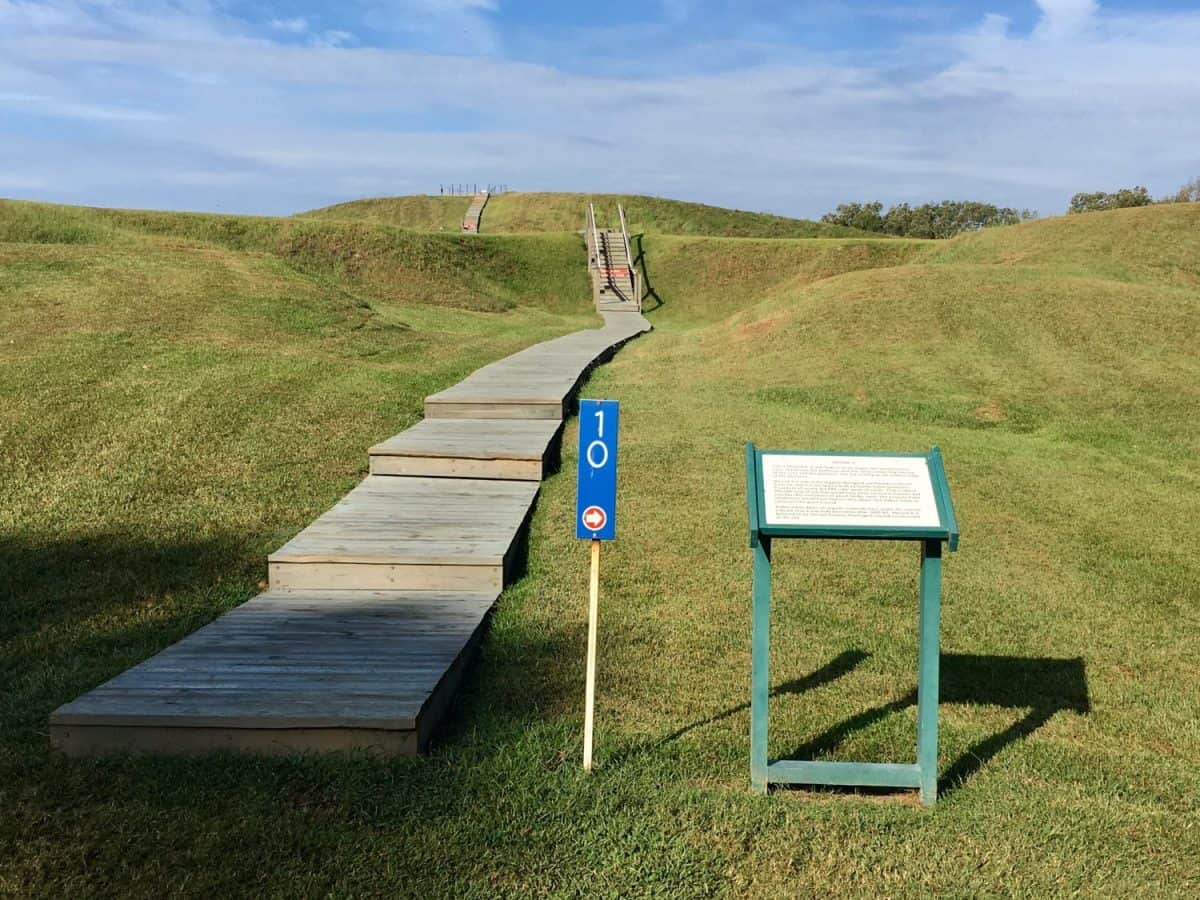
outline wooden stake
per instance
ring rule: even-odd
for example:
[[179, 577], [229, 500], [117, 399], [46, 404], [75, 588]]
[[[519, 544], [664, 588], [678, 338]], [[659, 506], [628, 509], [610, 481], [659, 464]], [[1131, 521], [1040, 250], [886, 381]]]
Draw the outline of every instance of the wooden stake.
[[587, 650], [583, 763], [584, 769], [590, 772], [592, 768], [593, 727], [595, 692], [595, 679], [597, 644], [600, 542], [594, 539], [591, 543], [591, 560], [589, 614], [589, 626]]

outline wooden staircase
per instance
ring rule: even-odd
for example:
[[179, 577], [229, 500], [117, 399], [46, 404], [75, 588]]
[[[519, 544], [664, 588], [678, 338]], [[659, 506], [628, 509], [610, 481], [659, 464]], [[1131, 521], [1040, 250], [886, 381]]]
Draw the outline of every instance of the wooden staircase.
[[618, 205], [620, 230], [602, 229], [597, 226], [594, 206], [589, 204], [587, 225], [585, 236], [588, 244], [590, 265], [593, 288], [593, 299], [598, 310], [617, 312], [631, 311], [641, 313], [640, 274], [634, 264], [623, 206]]
[[[522, 537], [577, 388], [589, 368], [650, 327], [632, 300], [606, 298], [597, 302], [605, 325], [535, 345], [483, 368], [455, 386], [426, 398], [426, 420], [370, 449], [370, 474], [327, 512], [268, 557], [270, 589], [156, 655], [52, 713], [49, 732], [54, 746], [74, 756], [124, 752], [195, 753], [228, 750], [270, 754], [303, 751], [362, 750], [387, 754], [422, 753], [445, 711], [499, 593], [517, 572]], [[605, 278], [620, 284], [618, 241], [612, 237], [600, 250], [610, 269]]]
[[490, 196], [489, 192], [485, 190], [475, 194], [464, 215], [462, 226], [464, 232], [476, 233], [480, 231], [482, 214]]

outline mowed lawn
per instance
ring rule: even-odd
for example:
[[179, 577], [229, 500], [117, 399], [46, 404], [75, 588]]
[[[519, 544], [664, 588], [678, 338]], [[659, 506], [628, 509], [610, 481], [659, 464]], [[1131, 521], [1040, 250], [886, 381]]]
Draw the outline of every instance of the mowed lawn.
[[[110, 250], [2, 244], [5, 318], [3, 365], [4, 569], [3, 733], [0, 761], [0, 890], [18, 894], [514, 896], [1194, 896], [1200, 889], [1200, 552], [1193, 532], [1200, 479], [1200, 204], [1043, 221], [938, 244], [645, 237], [655, 328], [594, 374], [584, 395], [622, 401], [620, 539], [603, 553], [596, 773], [579, 771], [588, 551], [573, 538], [574, 423], [567, 424], [563, 469], [546, 483], [535, 515], [525, 576], [503, 596], [486, 642], [432, 756], [387, 762], [364, 757], [65, 760], [49, 751], [44, 722], [51, 709], [254, 593], [266, 553], [355, 481], [369, 442], [413, 420], [421, 395], [510, 340], [538, 338], [587, 317], [517, 307], [501, 314], [403, 305], [403, 319], [429, 343], [407, 352], [409, 333], [374, 332], [366, 354], [351, 320], [296, 334], [289, 309], [298, 275], [268, 306], [283, 324], [234, 317], [228, 287], [212, 293], [201, 317], [181, 275], [204, 254], [183, 248], [149, 325], [109, 275], [101, 297], [91, 268], [44, 272], [48, 257]], [[944, 566], [941, 801], [924, 811], [910, 793], [784, 790], [763, 798], [748, 791], [749, 573], [742, 452], [746, 439], [765, 447], [911, 451], [942, 447], [963, 531], [962, 547]], [[777, 756], [905, 761], [913, 759], [917, 553], [914, 545], [796, 541], [777, 546], [771, 753]], [[338, 308], [325, 280], [298, 307], [319, 318]], [[216, 251], [222, 272], [279, 262]], [[510, 322], [494, 344], [480, 322]], [[451, 329], [473, 336], [472, 351], [461, 353]], [[110, 265], [140, 267], [158, 250]]]

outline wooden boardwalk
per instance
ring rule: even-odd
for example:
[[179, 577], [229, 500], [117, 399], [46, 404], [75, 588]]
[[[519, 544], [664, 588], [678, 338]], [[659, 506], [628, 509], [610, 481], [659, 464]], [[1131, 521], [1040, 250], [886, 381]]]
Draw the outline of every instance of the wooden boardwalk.
[[458, 682], [468, 654], [478, 640], [498, 592], [270, 591], [252, 599], [152, 658], [56, 711], [50, 723], [55, 745], [73, 756], [122, 752], [189, 753], [234, 750], [268, 754], [357, 749], [394, 754], [416, 754], [425, 743]]
[[401, 475], [507, 479], [541, 481], [553, 461], [551, 457], [557, 449], [561, 421], [550, 419], [504, 419], [426, 419], [406, 431], [370, 448], [370, 473], [377, 475]]
[[480, 231], [482, 214], [490, 196], [487, 191], [481, 191], [476, 193], [464, 215], [462, 227], [463, 232], [477, 233]]
[[275, 589], [458, 590], [500, 592], [512, 567], [516, 541], [539, 490], [536, 483], [521, 481], [371, 475], [268, 559], [271, 585]]
[[563, 419], [587, 370], [629, 339], [651, 328], [632, 303], [613, 310], [607, 300], [596, 304], [605, 325], [544, 342], [482, 368], [457, 385], [425, 399], [426, 420], [370, 449], [371, 474], [333, 507], [269, 557], [270, 590], [51, 714], [50, 737], [60, 750], [77, 756], [118, 752], [199, 753], [223, 750], [269, 753], [358, 749], [389, 754], [421, 753], [443, 715], [495, 601], [514, 573], [523, 535], [542, 479], [557, 452]]

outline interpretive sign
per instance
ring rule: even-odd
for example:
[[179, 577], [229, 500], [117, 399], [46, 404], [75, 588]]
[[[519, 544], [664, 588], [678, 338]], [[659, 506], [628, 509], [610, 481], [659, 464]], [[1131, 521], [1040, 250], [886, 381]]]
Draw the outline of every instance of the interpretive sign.
[[762, 464], [765, 522], [772, 525], [853, 526], [896, 526], [937, 527], [940, 522], [927, 461], [922, 457], [890, 456], [843, 456], [812, 454], [776, 454], [763, 455]]
[[[820, 784], [919, 788], [924, 804], [935, 804], [937, 787], [937, 715], [940, 639], [940, 596], [942, 543], [956, 551], [959, 535], [942, 460], [936, 447], [929, 454], [831, 453], [800, 451], [759, 451], [750, 443], [746, 450], [750, 541], [753, 552], [753, 592], [751, 718], [751, 777], [753, 788], [765, 792], [771, 783]], [[917, 760], [915, 764], [786, 760], [767, 760], [771, 578], [771, 545], [774, 538], [833, 538], [919, 541], [921, 548], [919, 631]]]

